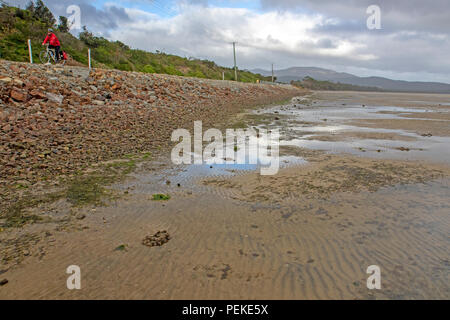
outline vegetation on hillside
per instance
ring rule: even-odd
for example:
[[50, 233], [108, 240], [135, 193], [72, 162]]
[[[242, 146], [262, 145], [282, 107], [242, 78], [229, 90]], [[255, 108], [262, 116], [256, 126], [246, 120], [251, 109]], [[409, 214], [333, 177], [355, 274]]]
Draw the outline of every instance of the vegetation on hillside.
[[328, 81], [322, 81], [316, 80], [311, 77], [307, 76], [301, 81], [291, 81], [291, 84], [295, 86], [311, 90], [317, 90], [340, 91], [383, 91], [382, 89], [375, 87], [369, 87], [340, 83], [338, 82], [336, 83]]
[[[61, 16], [58, 23], [42, 0], [38, 0], [29, 4], [25, 10], [3, 4], [0, 8], [0, 59], [26, 62], [29, 58], [27, 40], [31, 38], [34, 62], [39, 62], [39, 53], [42, 49], [41, 45], [49, 27], [53, 27], [62, 44], [62, 49], [67, 52], [73, 60], [84, 65], [88, 65], [88, 48], [90, 48], [93, 67], [110, 68], [128, 71], [136, 71], [148, 73], [157, 73], [213, 79], [222, 79], [223, 72], [226, 80], [234, 80], [234, 69], [219, 66], [212, 61], [186, 58], [157, 51], [156, 53], [147, 52], [142, 50], [132, 49], [125, 44], [118, 41], [110, 41], [102, 37], [97, 37], [84, 27], [78, 38], [70, 33], [67, 18]], [[256, 82], [256, 80], [271, 80], [267, 77], [246, 71], [238, 70], [238, 80], [244, 82]]]

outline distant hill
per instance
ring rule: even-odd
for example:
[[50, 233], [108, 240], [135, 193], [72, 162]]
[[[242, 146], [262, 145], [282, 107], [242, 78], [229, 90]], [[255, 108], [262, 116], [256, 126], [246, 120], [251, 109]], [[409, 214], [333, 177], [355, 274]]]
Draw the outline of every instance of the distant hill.
[[374, 91], [376, 92], [381, 91], [385, 91], [376, 87], [369, 87], [353, 85], [349, 84], [345, 84], [338, 82], [324, 81], [320, 81], [307, 76], [301, 81], [291, 81], [290, 83], [294, 86], [312, 90], [317, 90], [340, 91]]
[[[338, 72], [327, 69], [312, 67], [294, 67], [286, 69], [274, 71], [278, 82], [284, 82], [289, 83], [292, 81], [301, 81], [307, 76], [319, 81], [331, 81], [329, 82], [369, 87], [376, 87], [385, 91], [411, 92], [432, 93], [450, 93], [450, 84], [434, 82], [413, 82], [397, 80], [393, 80], [381, 77], [360, 77], [347, 73]], [[271, 71], [260, 69], [255, 69], [250, 71], [267, 76], [271, 76]]]
[[[133, 49], [118, 41], [113, 42], [101, 37], [97, 37], [86, 29], [77, 38], [68, 32], [67, 21], [66, 17], [60, 17], [58, 25], [56, 20], [43, 2], [38, 0], [35, 5], [28, 6], [26, 10], [3, 4], [0, 8], [0, 59], [24, 62], [28, 61], [27, 39], [32, 39], [33, 57], [35, 62], [39, 63], [39, 53], [42, 49], [41, 45], [47, 33], [48, 27], [53, 27], [56, 34], [62, 43], [62, 49], [66, 51], [72, 59], [71, 63], [77, 65], [88, 65], [88, 48], [91, 48], [91, 55], [93, 66], [109, 69], [117, 69], [127, 71], [137, 71], [147, 73], [155, 73], [213, 79], [222, 79], [222, 72], [226, 80], [234, 80], [234, 69], [219, 66], [212, 61], [181, 57], [161, 52], [154, 53]], [[271, 77], [266, 77], [247, 71], [238, 70], [238, 80], [244, 82], [256, 82], [256, 80], [264, 80], [269, 81]]]

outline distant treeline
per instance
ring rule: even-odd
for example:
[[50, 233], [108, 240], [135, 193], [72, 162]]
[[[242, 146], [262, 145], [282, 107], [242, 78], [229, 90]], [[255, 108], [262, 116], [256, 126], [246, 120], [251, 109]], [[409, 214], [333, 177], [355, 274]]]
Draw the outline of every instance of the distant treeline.
[[340, 83], [338, 82], [336, 83], [328, 81], [322, 81], [316, 80], [308, 76], [301, 81], [291, 81], [291, 85], [307, 89], [314, 90], [340, 91], [378, 91], [380, 92], [385, 90], [375, 87], [369, 87]]

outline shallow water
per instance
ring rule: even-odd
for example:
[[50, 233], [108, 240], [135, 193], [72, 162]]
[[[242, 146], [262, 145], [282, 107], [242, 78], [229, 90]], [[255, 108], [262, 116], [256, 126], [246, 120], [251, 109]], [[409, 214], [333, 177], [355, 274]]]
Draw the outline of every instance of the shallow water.
[[[414, 118], [414, 120], [425, 120], [441, 121], [443, 126], [450, 126], [450, 121], [445, 119], [428, 119], [425, 115], [438, 111], [425, 108], [411, 108], [391, 106], [350, 105], [329, 101], [321, 101], [313, 106], [306, 106], [295, 104], [273, 107], [263, 111], [263, 113], [286, 116], [266, 126], [270, 129], [280, 128], [281, 136], [281, 146], [295, 146], [335, 153], [347, 153], [355, 155], [379, 158], [410, 160], [427, 160], [440, 163], [450, 163], [450, 137], [443, 137], [439, 136], [425, 137], [415, 132], [397, 129], [373, 128], [349, 125], [349, 121], [372, 119], [394, 120], [399, 119], [411, 119], [404, 116], [406, 114], [424, 114], [423, 118]], [[353, 133], [387, 133], [412, 138], [413, 142], [393, 139], [386, 140], [382, 139], [366, 139], [353, 137], [339, 141], [324, 141], [313, 138], [317, 136]]]

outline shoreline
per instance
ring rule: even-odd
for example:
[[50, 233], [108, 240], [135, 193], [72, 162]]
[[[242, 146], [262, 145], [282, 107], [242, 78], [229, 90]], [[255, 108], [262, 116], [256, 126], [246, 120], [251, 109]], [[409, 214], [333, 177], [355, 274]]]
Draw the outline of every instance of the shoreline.
[[[170, 134], [174, 129], [192, 126], [193, 120], [203, 120], [206, 127], [229, 121], [236, 114], [246, 109], [278, 102], [305, 92], [292, 87], [223, 82], [216, 80], [200, 79], [96, 69], [90, 72], [86, 68], [68, 67], [50, 67], [5, 61], [0, 67], [0, 131], [1, 135], [0, 148], [0, 169], [1, 216], [5, 217], [19, 199], [32, 195], [36, 185], [39, 194], [46, 188], [52, 190], [75, 179], [92, 166], [116, 159], [130, 160], [127, 167], [114, 169], [129, 171], [136, 161], [144, 160], [170, 147]], [[47, 199], [34, 199], [35, 204]]]
[[[203, 172], [192, 166], [175, 166], [167, 162], [166, 156], [142, 162], [122, 181], [112, 185], [110, 189], [123, 195], [100, 205], [94, 204], [73, 208], [63, 201], [34, 209], [55, 218], [74, 217], [65, 221], [30, 225], [2, 239], [11, 262], [18, 258], [20, 268], [12, 266], [4, 275], [10, 282], [0, 290], [0, 298], [71, 299], [428, 299], [445, 298], [448, 293], [448, 191], [450, 187], [450, 165], [404, 159], [396, 160], [371, 158], [363, 151], [359, 156], [295, 147], [283, 147], [281, 155], [307, 160], [305, 165], [288, 165], [273, 177], [262, 177], [251, 171], [222, 172], [208, 166]], [[65, 289], [65, 269], [70, 263], [81, 266], [83, 289], [77, 292]], [[380, 265], [382, 272], [382, 291], [370, 291], [365, 288], [366, 268], [371, 265]], [[244, 118], [247, 124], [277, 125], [277, 121], [287, 121], [279, 114]], [[142, 244], [142, 239], [166, 230], [171, 240], [159, 247], [149, 247]], [[168, 201], [152, 201], [153, 194], [170, 194]], [[286, 105], [275, 110], [284, 110]]]

